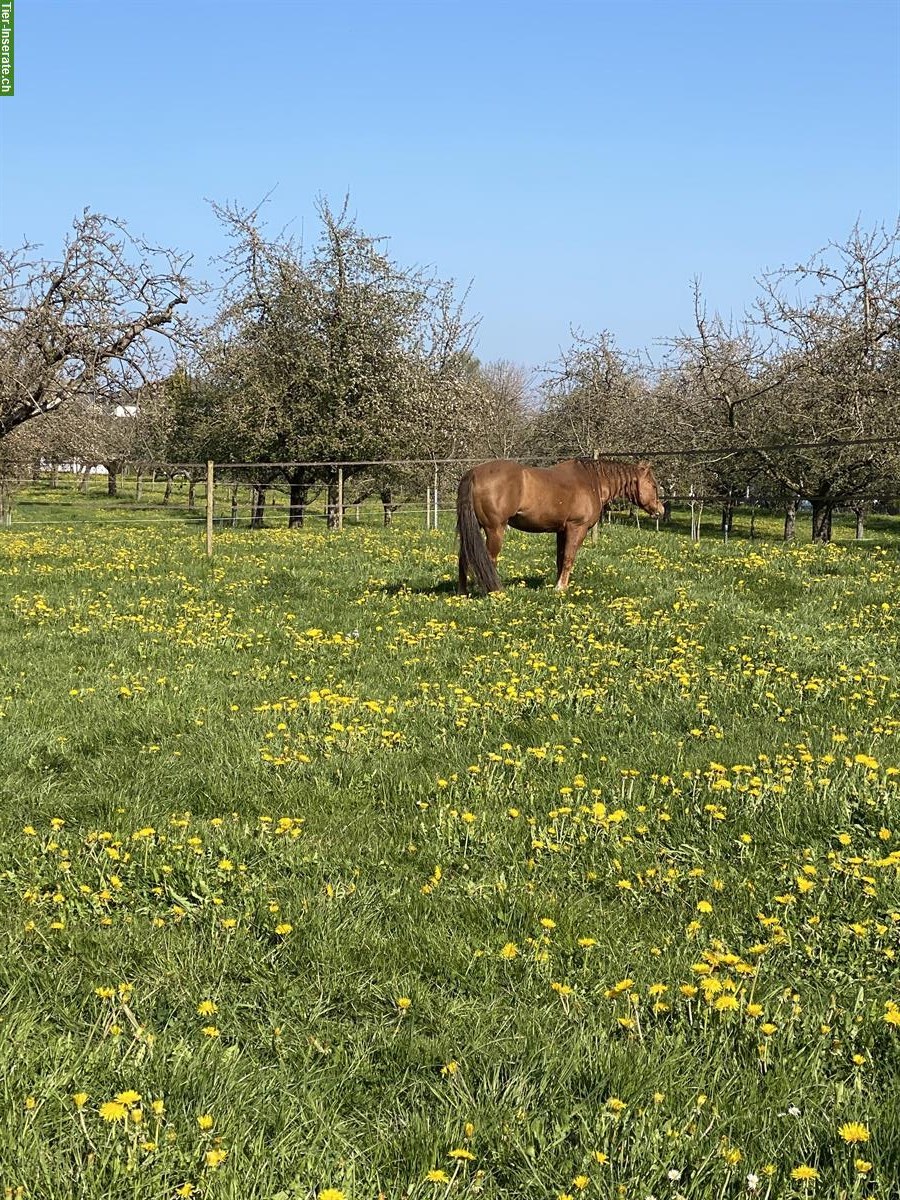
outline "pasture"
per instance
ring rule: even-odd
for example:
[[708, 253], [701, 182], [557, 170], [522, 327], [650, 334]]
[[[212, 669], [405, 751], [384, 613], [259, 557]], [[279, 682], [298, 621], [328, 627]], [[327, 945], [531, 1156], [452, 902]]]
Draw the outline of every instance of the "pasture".
[[221, 532], [208, 564], [196, 528], [111, 524], [125, 508], [93, 499], [54, 524], [0, 531], [0, 847], [0, 1088], [0, 1176], [7, 1196], [49, 1200], [182, 1197], [349, 1200], [419, 1198], [886, 1197], [900, 1195], [900, 744], [898, 532], [886, 523], [861, 544], [690, 543], [684, 534], [612, 525], [581, 551], [568, 595], [553, 593], [553, 539], [510, 533], [500, 563], [506, 591], [470, 601], [455, 596], [456, 558], [451, 529]]

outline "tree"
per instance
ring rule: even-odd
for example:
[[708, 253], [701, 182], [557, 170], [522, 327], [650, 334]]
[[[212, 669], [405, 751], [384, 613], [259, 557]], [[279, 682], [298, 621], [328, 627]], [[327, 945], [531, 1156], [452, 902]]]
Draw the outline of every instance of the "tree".
[[[219, 440], [224, 429], [249, 460], [298, 465], [281, 468], [291, 489], [292, 514], [300, 512], [308, 490], [316, 480], [315, 470], [303, 463], [352, 462], [416, 455], [431, 413], [442, 403], [445, 428], [451, 415], [474, 328], [453, 296], [453, 286], [421, 271], [399, 267], [382, 251], [381, 240], [362, 233], [345, 206], [338, 214], [320, 200], [321, 238], [311, 256], [285, 234], [270, 240], [264, 237], [258, 211], [216, 207], [233, 244], [224, 261], [227, 277], [215, 344], [206, 358]], [[327, 478], [334, 513], [336, 471]]]
[[29, 242], [13, 250], [0, 250], [0, 440], [23, 423], [50, 412], [77, 396], [116, 403], [162, 373], [166, 343], [180, 345], [190, 338], [192, 329], [181, 311], [198, 289], [187, 277], [188, 259], [173, 251], [154, 247], [130, 234], [122, 222], [87, 210], [74, 221], [60, 260], [43, 259]]
[[618, 349], [612, 334], [604, 330], [591, 339], [575, 332], [573, 344], [547, 372], [544, 388], [544, 407], [535, 433], [543, 444], [543, 453], [558, 457], [573, 454], [588, 455], [595, 451], [641, 444], [647, 434], [642, 418], [646, 410], [647, 381], [636, 357], [627, 355]]
[[869, 441], [897, 427], [900, 405], [895, 385], [900, 335], [900, 224], [890, 231], [882, 227], [865, 233], [857, 223], [844, 243], [830, 243], [804, 263], [763, 275], [757, 311], [757, 324], [775, 337], [779, 350], [779, 384], [756, 410], [759, 437], [775, 444], [794, 443], [794, 448], [759, 454], [772, 476], [790, 492], [811, 502], [814, 540], [829, 541], [834, 506], [864, 499], [897, 472], [897, 448]]

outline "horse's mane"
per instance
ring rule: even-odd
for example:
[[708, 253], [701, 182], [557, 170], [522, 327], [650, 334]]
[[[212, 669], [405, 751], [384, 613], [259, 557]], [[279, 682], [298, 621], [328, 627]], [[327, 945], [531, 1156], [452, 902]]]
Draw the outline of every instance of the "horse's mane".
[[633, 503], [639, 503], [638, 486], [640, 476], [646, 473], [649, 465], [645, 462], [631, 463], [608, 459], [583, 457], [576, 460], [595, 472], [602, 483], [609, 487], [611, 496], [621, 496]]

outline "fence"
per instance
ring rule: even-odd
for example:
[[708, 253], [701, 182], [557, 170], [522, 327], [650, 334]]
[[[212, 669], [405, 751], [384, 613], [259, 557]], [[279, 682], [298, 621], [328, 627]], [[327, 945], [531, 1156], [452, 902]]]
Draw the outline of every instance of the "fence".
[[[106, 479], [109, 494], [122, 501], [125, 482], [133, 480], [132, 512], [120, 524], [187, 524], [205, 528], [207, 555], [212, 555], [216, 530], [225, 527], [262, 526], [274, 510], [292, 526], [320, 520], [337, 532], [348, 522], [358, 524], [369, 520], [380, 502], [380, 523], [388, 525], [401, 515], [434, 530], [441, 527], [442, 514], [455, 519], [455, 480], [481, 458], [428, 459], [259, 463], [116, 463], [114, 472], [78, 462], [63, 466], [0, 464], [0, 526], [22, 528], [58, 523], [58, 519], [13, 515], [13, 499], [18, 488], [37, 485], [56, 494], [60, 478], [78, 478], [79, 495], [89, 495], [91, 480]], [[694, 488], [680, 492], [669, 487], [663, 492], [668, 508], [689, 512], [691, 540], [700, 539], [703, 515], [712, 506], [722, 506], [720, 532], [725, 541], [729, 540], [735, 508], [749, 509], [750, 537], [754, 536], [756, 515], [776, 508], [774, 497], [741, 492]], [[747, 447], [711, 447], [657, 452], [660, 458], [686, 461], [701, 470], [721, 464], [722, 459], [748, 453]], [[862, 536], [862, 508], [878, 508], [881, 498], [856, 498], [857, 536]], [[604, 512], [604, 520], [633, 519], [640, 523], [640, 516], [633, 508], [619, 507]], [[900, 440], [884, 438], [840, 442], [834, 445], [863, 445]], [[652, 457], [652, 453], [611, 452], [603, 458]], [[523, 461], [540, 466], [556, 460], [534, 457]], [[798, 443], [789, 448], [822, 447], [823, 443]], [[117, 524], [116, 518], [104, 515], [104, 524]], [[161, 501], [154, 489], [165, 486]], [[179, 501], [186, 486], [187, 502]]]

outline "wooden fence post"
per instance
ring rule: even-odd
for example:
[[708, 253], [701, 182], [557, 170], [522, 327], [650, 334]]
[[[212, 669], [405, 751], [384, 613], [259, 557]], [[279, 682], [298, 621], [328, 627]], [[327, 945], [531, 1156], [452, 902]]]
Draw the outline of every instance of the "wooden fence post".
[[438, 529], [438, 515], [439, 511], [438, 502], [438, 468], [436, 463], [434, 469], [433, 501], [434, 509], [434, 529]]
[[208, 558], [212, 558], [213, 554], [214, 495], [214, 463], [211, 459], [207, 463], [206, 486], [206, 553]]
[[338, 466], [337, 489], [337, 505], [338, 505], [336, 526], [338, 530], [342, 530], [343, 526], [344, 504], [344, 491], [343, 468]]
[[[590, 536], [592, 544], [597, 542], [598, 534], [598, 527], [603, 514], [602, 511], [598, 515], [598, 520], [591, 529]], [[592, 451], [592, 457], [595, 462], [599, 459], [600, 453], [598, 449]]]

